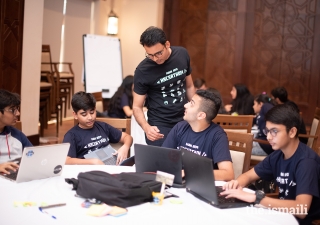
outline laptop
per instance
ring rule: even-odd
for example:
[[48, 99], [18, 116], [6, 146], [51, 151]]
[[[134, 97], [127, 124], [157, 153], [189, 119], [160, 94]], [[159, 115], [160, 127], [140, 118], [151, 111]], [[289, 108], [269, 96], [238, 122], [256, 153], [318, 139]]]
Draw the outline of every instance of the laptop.
[[107, 165], [116, 165], [117, 155], [115, 155], [113, 154], [118, 152], [109, 144], [108, 146], [90, 152], [85, 155], [84, 154], [84, 158], [89, 159], [93, 158], [97, 158], [99, 159]]
[[221, 209], [228, 208], [245, 207], [251, 204], [234, 198], [227, 199], [223, 196], [220, 196], [219, 193], [222, 192], [222, 187], [215, 186], [215, 182], [213, 172], [212, 160], [204, 156], [200, 156], [185, 149], [181, 149], [182, 153], [182, 160], [184, 168], [185, 173], [186, 185], [186, 190], [193, 195], [201, 200]]
[[66, 159], [69, 150], [70, 144], [68, 143], [64, 143], [62, 144], [58, 144], [42, 146], [30, 147], [25, 147], [21, 158], [10, 160], [19, 164], [19, 168], [16, 172], [12, 172], [8, 175], [1, 173], [0, 172], [0, 176], [10, 180], [18, 183], [52, 177], [61, 175]]
[[182, 168], [181, 151], [177, 149], [174, 149], [156, 146], [138, 144], [134, 144], [136, 172], [153, 172], [162, 171], [174, 175], [174, 182], [173, 187], [184, 187], [185, 182], [182, 176]]

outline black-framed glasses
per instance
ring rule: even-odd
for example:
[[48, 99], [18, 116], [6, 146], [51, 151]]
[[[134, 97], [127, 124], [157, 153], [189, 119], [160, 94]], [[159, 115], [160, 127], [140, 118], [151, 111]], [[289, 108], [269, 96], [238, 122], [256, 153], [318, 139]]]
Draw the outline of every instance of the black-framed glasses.
[[19, 107], [15, 107], [8, 109], [1, 109], [8, 112], [10, 112], [14, 115], [16, 115], [19, 110], [20, 113], [20, 107], [18, 106]]
[[272, 137], [276, 137], [276, 136], [279, 131], [275, 129], [270, 129], [269, 131], [266, 127], [264, 130], [263, 128], [263, 133], [267, 136], [269, 132], [270, 132], [270, 133]]
[[146, 58], [153, 59], [154, 57], [158, 58], [161, 57], [165, 48], [165, 45], [162, 50], [158, 52], [154, 53], [156, 54], [151, 54], [145, 53]]

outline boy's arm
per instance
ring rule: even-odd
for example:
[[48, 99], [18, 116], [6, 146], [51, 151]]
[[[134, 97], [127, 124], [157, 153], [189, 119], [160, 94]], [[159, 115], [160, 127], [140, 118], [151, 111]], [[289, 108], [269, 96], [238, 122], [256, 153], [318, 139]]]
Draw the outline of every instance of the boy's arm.
[[67, 156], [65, 165], [105, 165], [101, 160], [96, 158], [90, 159], [70, 158], [72, 157]]
[[117, 158], [117, 165], [127, 158], [129, 150], [132, 144], [133, 140], [132, 136], [124, 132], [123, 131], [119, 142], [123, 143], [123, 145], [118, 149]]
[[234, 173], [233, 169], [232, 162], [228, 161], [223, 161], [218, 163], [217, 164], [219, 169], [217, 170], [213, 170], [214, 174], [215, 180], [224, 181], [229, 181], [233, 179], [234, 179]]
[[253, 168], [251, 169], [245, 173], [241, 175], [235, 180], [231, 180], [231, 181], [226, 183], [223, 187], [224, 190], [233, 189], [242, 189], [242, 188], [247, 186], [251, 183], [260, 178], [256, 173]]

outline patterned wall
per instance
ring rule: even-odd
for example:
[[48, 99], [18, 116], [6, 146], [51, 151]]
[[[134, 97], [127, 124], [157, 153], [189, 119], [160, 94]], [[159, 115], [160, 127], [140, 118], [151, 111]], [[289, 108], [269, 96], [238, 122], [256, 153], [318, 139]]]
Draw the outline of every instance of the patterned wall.
[[179, 0], [173, 1], [167, 0], [165, 5], [164, 30], [169, 32], [168, 39], [174, 41], [173, 45], [181, 45], [187, 48], [189, 52], [193, 69], [193, 78], [200, 77], [207, 81], [207, 86], [211, 86], [219, 89], [226, 104], [231, 102], [230, 91], [234, 83], [245, 83], [253, 94], [256, 95], [264, 91], [270, 92], [274, 87], [283, 86], [288, 90], [289, 98], [296, 102], [299, 106], [307, 123], [311, 123], [315, 108], [320, 102], [320, 62], [317, 61], [320, 57], [320, 27], [320, 11], [320, 0]]
[[0, 0], [0, 11], [1, 15], [0, 24], [0, 82], [0, 88], [6, 89], [10, 91], [15, 92], [20, 94], [21, 90], [21, 77], [22, 43], [22, 39], [24, 7], [24, 0]]

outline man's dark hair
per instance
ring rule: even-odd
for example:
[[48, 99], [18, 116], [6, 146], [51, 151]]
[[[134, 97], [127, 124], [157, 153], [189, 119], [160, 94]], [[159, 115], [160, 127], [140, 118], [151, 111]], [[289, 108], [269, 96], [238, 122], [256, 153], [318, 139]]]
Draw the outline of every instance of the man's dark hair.
[[274, 98], [278, 98], [282, 103], [284, 103], [288, 101], [288, 95], [287, 90], [283, 87], [276, 87], [278, 88], [274, 88], [271, 92], [271, 93]]
[[206, 113], [206, 121], [209, 123], [215, 118], [220, 108], [221, 104], [221, 99], [217, 95], [212, 92], [208, 90], [198, 90], [197, 89], [196, 94], [202, 98], [202, 101], [200, 105], [200, 110]]
[[299, 134], [299, 130], [301, 123], [301, 118], [299, 114], [296, 110], [294, 106], [290, 104], [280, 104], [275, 106], [268, 111], [265, 116], [265, 120], [275, 124], [281, 125], [285, 125], [287, 133], [294, 127], [296, 127], [297, 131], [296, 138]]
[[140, 44], [143, 46], [151, 47], [159, 43], [163, 45], [165, 44], [167, 40], [165, 32], [161, 29], [153, 26], [151, 26], [144, 31], [140, 37]]
[[96, 101], [94, 97], [91, 93], [87, 93], [82, 91], [75, 93], [73, 97], [72, 98], [71, 104], [74, 112], [76, 113], [81, 109], [85, 111], [90, 110], [94, 110], [96, 106]]
[[194, 80], [194, 87], [198, 89], [202, 87], [200, 86], [202, 86], [205, 84], [205, 80], [201, 78], [198, 78]]
[[20, 100], [20, 96], [16, 93], [12, 93], [6, 90], [0, 89], [0, 111], [3, 115], [4, 111], [5, 110], [2, 110], [8, 106], [12, 107], [16, 107], [20, 106], [21, 101]]

